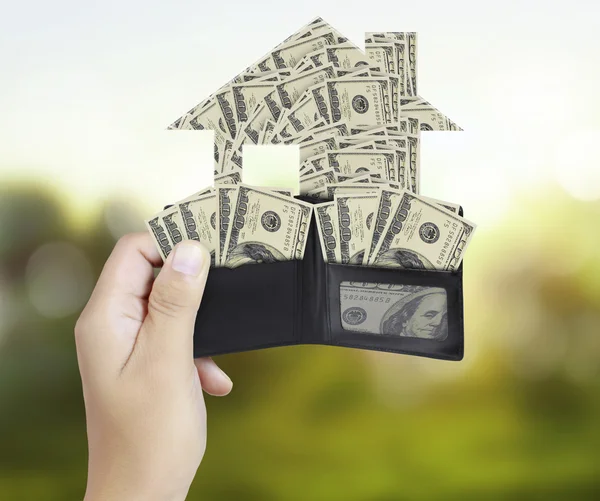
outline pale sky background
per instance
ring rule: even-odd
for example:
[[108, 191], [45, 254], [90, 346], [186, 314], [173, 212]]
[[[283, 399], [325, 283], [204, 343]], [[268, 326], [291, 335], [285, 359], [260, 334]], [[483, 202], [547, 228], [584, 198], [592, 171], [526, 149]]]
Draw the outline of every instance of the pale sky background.
[[155, 211], [212, 182], [212, 138], [210, 133], [165, 130], [166, 126], [314, 17], [320, 16], [359, 46], [366, 31], [418, 31], [419, 93], [466, 130], [461, 133], [424, 132], [422, 150], [422, 194], [463, 204], [467, 216], [483, 228], [491, 226], [516, 193], [542, 189], [547, 183], [558, 182], [574, 196], [585, 199], [600, 199], [600, 42], [598, 36], [600, 2], [591, 0], [478, 2], [474, 1], [381, 2], [248, 2], [124, 1], [108, 0], [99, 3], [58, 0], [48, 2], [25, 0], [4, 5], [0, 22], [0, 183], [10, 179], [28, 179], [57, 188], [75, 207], [92, 208], [110, 195], [124, 195]]

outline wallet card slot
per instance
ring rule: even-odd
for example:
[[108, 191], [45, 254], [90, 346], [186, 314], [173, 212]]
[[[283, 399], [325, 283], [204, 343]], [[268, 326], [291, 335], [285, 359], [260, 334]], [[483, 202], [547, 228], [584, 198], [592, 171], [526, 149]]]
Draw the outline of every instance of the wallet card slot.
[[409, 354], [451, 360], [461, 360], [463, 355], [462, 267], [456, 272], [429, 270], [389, 269], [349, 265], [327, 264], [327, 305], [329, 330], [328, 343], [333, 345]]
[[301, 271], [302, 262], [297, 260], [265, 264], [249, 264], [232, 269], [226, 268], [214, 268], [210, 270], [203, 298], [197, 315], [194, 336], [194, 356], [199, 357], [298, 343], [297, 321], [298, 309], [298, 277]]

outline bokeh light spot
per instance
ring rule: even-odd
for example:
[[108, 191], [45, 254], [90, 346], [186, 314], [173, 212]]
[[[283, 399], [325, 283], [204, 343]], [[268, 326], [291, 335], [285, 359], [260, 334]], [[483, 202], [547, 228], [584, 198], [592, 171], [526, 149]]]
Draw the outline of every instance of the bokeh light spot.
[[91, 266], [87, 258], [82, 251], [70, 243], [62, 242], [52, 242], [44, 245], [37, 249], [29, 259], [26, 270], [26, 279], [27, 291], [30, 302], [41, 315], [50, 318], [61, 318], [77, 312], [86, 302], [93, 287], [93, 275]]

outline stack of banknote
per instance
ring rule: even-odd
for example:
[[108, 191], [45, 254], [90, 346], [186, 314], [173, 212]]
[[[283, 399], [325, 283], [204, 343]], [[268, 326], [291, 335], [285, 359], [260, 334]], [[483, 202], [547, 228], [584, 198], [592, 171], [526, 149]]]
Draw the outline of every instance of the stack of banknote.
[[289, 190], [260, 188], [241, 184], [228, 183], [206, 188], [174, 204], [146, 221], [147, 228], [153, 236], [162, 258], [166, 259], [174, 246], [182, 240], [191, 239], [199, 241], [209, 249], [211, 257], [211, 266], [223, 266], [234, 268], [247, 263], [269, 263], [303, 258], [313, 209], [312, 204], [293, 198]]
[[405, 189], [398, 189], [385, 182], [373, 182], [367, 177], [366, 181], [355, 179], [325, 186], [326, 195], [331, 201], [319, 203], [314, 206], [317, 225], [324, 262], [331, 263], [370, 266], [389, 268], [434, 269], [453, 271], [459, 267], [465, 249], [472, 237], [475, 225], [458, 214], [460, 207], [454, 204], [422, 196]]
[[365, 175], [324, 185], [324, 192], [317, 190], [312, 195], [297, 199], [286, 189], [257, 187], [244, 184], [230, 178], [227, 182], [206, 188], [175, 203], [145, 222], [164, 260], [176, 244], [185, 239], [198, 240], [210, 250], [212, 266], [236, 267], [248, 263], [267, 263], [303, 258], [313, 209], [324, 261], [330, 263], [396, 268], [436, 269], [454, 271], [460, 264], [465, 249], [472, 237], [475, 225], [459, 215], [459, 206], [413, 193], [392, 183]]

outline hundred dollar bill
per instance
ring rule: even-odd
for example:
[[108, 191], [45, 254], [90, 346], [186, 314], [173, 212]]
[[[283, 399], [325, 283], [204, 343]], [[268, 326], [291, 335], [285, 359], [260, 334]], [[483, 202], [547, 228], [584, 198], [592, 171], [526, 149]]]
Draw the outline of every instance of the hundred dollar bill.
[[298, 63], [294, 69], [294, 71], [301, 71], [300, 68], [307, 64], [311, 64], [315, 67], [325, 66], [328, 62], [326, 54], [324, 48], [321, 48], [307, 54], [303, 56], [302, 60]]
[[241, 169], [236, 169], [236, 170], [219, 175], [214, 177], [214, 184], [239, 184], [242, 182], [241, 175]]
[[370, 180], [371, 183], [382, 185], [385, 185], [385, 187], [397, 190], [400, 190], [404, 188], [400, 183], [397, 183], [384, 180], [377, 178], [371, 177]]
[[258, 140], [258, 144], [265, 144], [267, 143], [275, 128], [275, 123], [270, 120], [267, 119], [264, 124], [263, 128], [260, 132]]
[[387, 136], [387, 125], [375, 125], [377, 126], [369, 125], [363, 125], [351, 124], [350, 129], [350, 133], [353, 137], [354, 135], [377, 136]]
[[244, 123], [243, 132], [244, 136], [248, 138], [251, 143], [255, 144], [259, 144], [259, 137], [267, 119], [268, 119], [269, 113], [264, 102], [258, 105], [253, 115], [249, 119], [245, 125]]
[[[409, 149], [407, 146], [408, 143], [406, 139], [407, 138], [396, 141], [403, 146], [398, 146], [382, 144], [379, 141], [375, 140], [375, 150], [393, 152], [395, 159], [395, 179], [390, 180], [388, 181], [397, 182], [403, 188], [411, 189], [409, 174]], [[416, 167], [418, 170], [418, 165]], [[415, 191], [416, 188], [412, 190]]]
[[349, 184], [364, 183], [368, 184], [372, 182], [371, 174], [367, 173], [359, 176], [347, 176], [337, 175], [337, 184]]
[[[215, 188], [217, 199], [216, 221], [218, 242], [220, 244], [215, 247], [215, 266], [223, 266], [222, 258], [224, 253], [224, 247], [232, 216], [235, 210], [235, 203], [237, 199], [238, 185], [216, 185]], [[293, 193], [288, 189], [271, 187], [273, 188], [261, 188], [266, 191], [270, 191], [291, 197]]]
[[346, 77], [350, 78], [357, 77], [372, 77], [371, 67], [362, 68], [350, 70], [345, 70], [337, 68], [335, 70], [335, 77], [338, 78]]
[[247, 122], [258, 106], [263, 101], [264, 97], [272, 92], [274, 87], [272, 82], [249, 82], [251, 83], [233, 84], [231, 87], [238, 125], [244, 122]]
[[411, 190], [418, 195], [420, 192], [420, 163], [419, 159], [420, 157], [419, 153], [420, 143], [418, 135], [408, 135], [407, 137], [409, 149], [408, 154], [408, 170], [405, 184], [408, 189], [409, 185]]
[[167, 235], [167, 231], [163, 222], [159, 216], [155, 216], [145, 221], [147, 227], [154, 239], [155, 244], [164, 262], [172, 250], [173, 246]]
[[332, 134], [335, 136], [349, 136], [349, 131], [348, 122], [343, 121], [332, 124], [326, 124], [311, 131], [312, 134], [316, 137], [322, 135], [327, 135]]
[[[302, 101], [298, 101], [290, 108], [288, 113], [284, 114], [275, 128], [275, 134], [282, 139], [289, 139], [300, 134], [304, 133], [315, 126], [318, 121], [322, 118], [328, 123], [328, 119], [325, 112], [320, 105], [320, 101], [316, 100], [322, 98], [321, 94], [314, 88], [311, 92], [308, 98]], [[324, 83], [320, 86], [324, 89]]]
[[225, 266], [233, 268], [248, 263], [266, 263], [303, 258], [313, 205], [292, 198], [240, 184], [237, 196], [234, 214], [227, 237], [224, 259]]
[[389, 78], [377, 77], [369, 77], [363, 78], [359, 77], [351, 78], [345, 77], [326, 81], [327, 97], [327, 107], [331, 115], [327, 122], [333, 123], [343, 120], [353, 124], [380, 125], [392, 122], [390, 86]]
[[[387, 186], [381, 188], [381, 195], [378, 201], [378, 206], [375, 212], [375, 221], [373, 227], [372, 237], [369, 250], [365, 255], [365, 260], [363, 264], [367, 265], [371, 263], [371, 258], [374, 258], [373, 252], [378, 243], [381, 236], [386, 230], [391, 216], [394, 212], [400, 202], [403, 193], [400, 185], [372, 178], [370, 181], [376, 184], [383, 184]], [[422, 199], [436, 204], [456, 214], [459, 212], [459, 205], [428, 197], [421, 196]]]
[[227, 88], [216, 94], [215, 99], [221, 111], [222, 117], [222, 129], [225, 128], [228, 132], [232, 140], [236, 138], [238, 126], [234, 109], [234, 98], [231, 86]]
[[365, 253], [370, 245], [374, 215], [379, 197], [379, 193], [347, 194], [334, 193], [334, 200], [337, 211], [338, 240], [339, 244], [339, 262], [345, 264], [362, 265]]
[[156, 246], [160, 253], [161, 257], [165, 260], [175, 245], [184, 239], [183, 221], [178, 211], [177, 207], [170, 207], [155, 215], [150, 219], [145, 221], [146, 225], [153, 236]]
[[325, 185], [333, 183], [336, 181], [334, 171], [333, 169], [325, 169], [321, 171], [311, 175], [307, 176], [300, 180], [300, 193], [303, 194], [307, 193], [308, 191], [315, 190], [319, 188], [323, 188]]
[[347, 69], [353, 69], [359, 66], [372, 64], [368, 57], [366, 57], [365, 53], [352, 44], [343, 44], [323, 47], [329, 62], [330, 62], [336, 67]]
[[448, 335], [447, 312], [447, 298], [445, 289], [437, 287], [365, 282], [349, 282], [345, 281], [340, 284], [340, 309], [342, 328], [349, 331], [392, 336], [410, 337], [443, 341]]
[[280, 118], [284, 109], [278, 94], [272, 86], [271, 91], [265, 95], [256, 107], [253, 114], [243, 126], [243, 135], [255, 144], [264, 144], [260, 142], [261, 133], [264, 133], [267, 121], [274, 126]]
[[377, 175], [383, 179], [395, 181], [397, 175], [396, 170], [397, 162], [395, 154], [390, 152], [371, 150], [357, 150], [344, 149], [329, 151], [325, 153], [329, 167], [333, 168], [337, 173], [348, 176], [359, 175], [366, 173], [371, 173]]
[[390, 73], [396, 73], [395, 65], [396, 63], [395, 59], [394, 46], [392, 43], [382, 43], [373, 42], [365, 44], [365, 53], [369, 62], [369, 65], [375, 65], [381, 72]]
[[238, 185], [230, 185], [215, 185], [217, 200], [216, 223], [219, 243], [216, 247], [215, 262], [218, 267], [223, 265], [224, 248], [232, 217], [235, 211], [235, 203], [237, 199], [237, 193], [239, 189]]
[[323, 153], [327, 150], [331, 150], [336, 149], [336, 141], [333, 135], [329, 136], [321, 136], [311, 141], [302, 143], [299, 148], [299, 157], [301, 162], [312, 156], [318, 155]]
[[276, 85], [276, 88], [282, 103], [285, 108], [291, 108], [298, 100], [308, 88], [321, 83], [327, 79], [334, 77], [333, 65], [330, 62], [329, 64], [316, 68], [313, 70], [304, 72], [297, 76], [286, 80]]
[[[291, 70], [277, 70], [273, 71], [255, 74], [251, 74], [243, 75], [240, 82], [236, 82], [234, 83], [244, 83], [251, 82], [255, 83], [264, 82], [276, 82], [280, 81], [282, 76], [287, 78], [291, 74]], [[233, 84], [234, 82], [230, 82]]]
[[462, 131], [463, 129], [449, 119], [442, 113], [428, 103], [422, 105], [418, 105], [415, 100], [410, 98], [404, 98], [400, 100], [400, 115], [408, 115], [420, 118], [420, 131]]
[[395, 66], [396, 72], [399, 78], [399, 94], [403, 96], [407, 95], [408, 81], [408, 59], [406, 55], [408, 51], [406, 37], [407, 39], [406, 33], [398, 32], [386, 32], [382, 33], [366, 33], [365, 43], [391, 43], [394, 45], [394, 49], [396, 65]]
[[436, 204], [426, 201], [414, 194], [404, 190], [400, 201], [393, 214], [390, 216], [386, 230], [374, 251], [373, 266], [404, 268], [433, 269], [452, 271], [456, 270], [462, 261], [464, 251], [471, 239], [476, 225]]
[[375, 212], [375, 217], [370, 245], [368, 250], [365, 254], [364, 265], [371, 265], [375, 257], [375, 250], [378, 246], [380, 240], [389, 226], [391, 219], [402, 199], [403, 194], [403, 190], [398, 190], [385, 187], [380, 187], [380, 196], [378, 200], [378, 206]]
[[283, 144], [299, 144], [315, 140], [315, 136], [309, 131], [305, 131], [283, 140]]
[[178, 209], [185, 226], [187, 238], [199, 241], [206, 247], [210, 254], [211, 258], [211, 266], [215, 266], [216, 262], [216, 249], [218, 245], [217, 236], [216, 216], [217, 208], [217, 193], [212, 189], [210, 194], [197, 197], [185, 199], [177, 204]]
[[314, 208], [318, 232], [324, 261], [327, 263], [334, 263], [338, 262], [339, 254], [337, 220], [337, 212], [335, 202], [324, 202], [326, 203], [315, 204]]
[[383, 77], [389, 80], [390, 106], [392, 115], [392, 119], [393, 123], [397, 122], [399, 115], [399, 80], [398, 76], [391, 73], [384, 72], [380, 72], [372, 71], [371, 74], [374, 77]]
[[417, 85], [417, 32], [408, 32], [407, 34], [409, 77], [409, 87], [411, 90], [408, 95], [418, 96]]
[[[379, 186], [368, 183], [356, 183], [352, 184], [344, 183], [333, 183], [333, 184], [324, 185], [323, 192], [319, 192], [319, 197], [324, 199], [333, 200], [335, 194], [367, 194], [378, 193], [380, 189]], [[312, 195], [312, 192], [308, 193]]]
[[300, 173], [300, 181], [302, 181], [302, 178], [308, 176], [317, 172], [314, 167], [307, 167], [309, 168], [304, 168]]
[[337, 149], [371, 149], [371, 150], [375, 149], [375, 145], [376, 145], [375, 141], [353, 141], [352, 138], [338, 138], [337, 143]]

